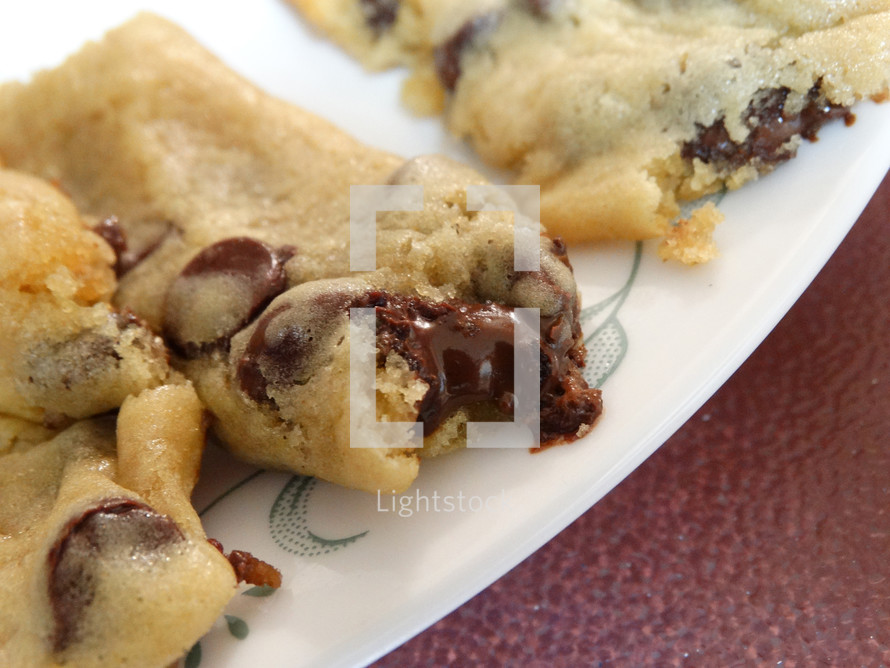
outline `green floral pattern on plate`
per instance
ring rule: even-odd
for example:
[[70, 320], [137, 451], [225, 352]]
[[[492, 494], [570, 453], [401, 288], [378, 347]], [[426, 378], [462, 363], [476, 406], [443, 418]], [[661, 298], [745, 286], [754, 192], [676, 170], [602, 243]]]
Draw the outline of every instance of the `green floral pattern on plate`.
[[279, 494], [270, 511], [269, 518], [270, 531], [275, 542], [283, 549], [293, 554], [311, 557], [333, 552], [360, 539], [367, 534], [368, 530], [347, 537], [332, 539], [323, 538], [309, 529], [308, 522], [309, 497], [317, 482], [314, 478], [306, 476], [293, 476]]
[[598, 303], [582, 309], [580, 316], [583, 331], [590, 332], [584, 339], [587, 350], [587, 357], [584, 376], [590, 386], [599, 387], [615, 372], [623, 360], [628, 348], [628, 340], [627, 335], [618, 318], [619, 311], [629, 295], [640, 266], [642, 254], [642, 242], [636, 242], [633, 260], [629, 275], [623, 286], [613, 294]]

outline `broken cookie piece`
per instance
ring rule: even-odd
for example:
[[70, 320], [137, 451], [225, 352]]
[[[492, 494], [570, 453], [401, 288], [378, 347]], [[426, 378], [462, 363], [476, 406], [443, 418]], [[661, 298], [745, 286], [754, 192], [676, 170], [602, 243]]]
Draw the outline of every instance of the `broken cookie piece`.
[[[387, 3], [386, 22], [376, 21], [375, 3], [367, 0], [291, 0], [307, 19], [372, 68], [406, 65], [413, 70], [403, 89], [406, 104], [425, 113], [442, 111], [450, 132], [468, 141], [486, 162], [513, 172], [517, 183], [541, 185], [541, 222], [568, 241], [662, 237], [679, 213], [678, 202], [695, 200], [725, 187], [735, 189], [793, 157], [803, 140], [812, 140], [825, 122], [853, 122], [852, 107], [863, 99], [886, 99], [890, 74], [890, 1], [843, 3], [819, 0], [797, 2], [706, 0], [690, 2], [635, 2], [627, 0], [489, 0], [480, 3], [415, 0]], [[704, 249], [680, 257], [700, 258], [711, 253]]]
[[[18, 172], [0, 169], [0, 226], [6, 240], [0, 252], [0, 473], [0, 666], [167, 666], [185, 653], [209, 628], [234, 593], [238, 579], [227, 559], [208, 542], [189, 498], [198, 476], [206, 429], [204, 409], [192, 387], [170, 371], [164, 342], [131, 313], [114, 309], [109, 302], [116, 286], [113, 249], [82, 219], [67, 196], [46, 181]], [[258, 564], [248, 575], [273, 568], [246, 555]]]
[[[213, 429], [235, 454], [257, 465], [292, 470], [364, 490], [405, 490], [417, 474], [420, 456], [450, 451], [466, 442], [466, 423], [483, 418], [513, 421], [511, 356], [514, 314], [520, 308], [537, 309], [540, 368], [541, 444], [571, 441], [586, 433], [601, 412], [601, 395], [581, 379], [584, 351], [579, 321], [579, 297], [563, 244], [536, 231], [526, 240], [535, 268], [516, 271], [513, 214], [504, 210], [474, 210], [467, 202], [467, 187], [488, 185], [477, 172], [440, 157], [404, 159], [361, 145], [321, 119], [267, 95], [236, 75], [179, 29], [158, 17], [142, 15], [29, 83], [0, 87], [0, 154], [14, 167], [57, 179], [81, 209], [99, 220], [114, 219], [128, 256], [114, 301], [163, 334], [175, 353], [174, 364], [190, 379], [213, 416]], [[368, 407], [372, 422], [426, 423], [422, 448], [399, 441], [386, 447], [356, 447], [350, 436], [350, 324], [354, 308], [371, 308], [377, 321], [375, 358], [369, 361], [376, 377], [376, 406]], [[383, 210], [376, 214], [376, 265], [353, 272], [350, 259], [351, 186], [414, 187], [420, 194], [415, 211]], [[498, 373], [486, 375], [495, 353]]]
[[180, 657], [210, 628], [236, 590], [236, 576], [230, 563], [206, 538], [189, 498], [197, 477], [204, 441], [203, 408], [189, 384], [152, 388], [126, 400], [117, 419], [110, 416], [79, 421], [52, 438], [1, 456], [0, 480], [0, 664], [14, 666], [167, 666]]
[[86, 225], [69, 199], [55, 187], [35, 177], [7, 169], [0, 169], [0, 227], [4, 240], [0, 250], [0, 376], [0, 412], [55, 426], [117, 408], [127, 396], [163, 382], [169, 373], [164, 343], [130, 312], [114, 310], [109, 302], [116, 285], [113, 269], [114, 255], [106, 243]]

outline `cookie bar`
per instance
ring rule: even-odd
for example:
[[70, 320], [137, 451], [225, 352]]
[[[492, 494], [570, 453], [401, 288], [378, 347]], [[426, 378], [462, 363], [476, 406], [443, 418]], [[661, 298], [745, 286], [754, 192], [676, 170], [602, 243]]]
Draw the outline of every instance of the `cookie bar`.
[[663, 236], [679, 211], [677, 202], [696, 199], [722, 188], [737, 188], [794, 156], [802, 139], [814, 139], [821, 125], [836, 118], [852, 122], [851, 107], [862, 99], [886, 97], [890, 72], [890, 2], [883, 0], [842, 3], [819, 0], [792, 2], [705, 0], [682, 2], [607, 0], [492, 0], [482, 3], [411, 0], [292, 0], [308, 18], [373, 68], [403, 63], [414, 70], [403, 91], [410, 106], [426, 111], [442, 108], [449, 131], [468, 140], [486, 162], [515, 172], [517, 182], [542, 185], [542, 222], [568, 241], [613, 238], [639, 239]]
[[0, 252], [0, 413], [53, 426], [117, 408], [127, 396], [162, 383], [169, 375], [166, 350], [160, 338], [140, 323], [134, 315], [111, 308], [110, 299], [116, 284], [113, 251], [79, 214], [69, 199], [55, 187], [35, 177], [8, 169], [0, 169], [0, 229], [4, 239]]
[[22, 446], [0, 458], [0, 664], [10, 666], [167, 666], [181, 656], [210, 628], [236, 590], [237, 579], [230, 563], [205, 536], [189, 498], [197, 477], [204, 440], [203, 408], [190, 385], [180, 383], [147, 390], [125, 401], [118, 417], [105, 416], [77, 422], [45, 442]]
[[[535, 233], [532, 243], [539, 270], [514, 271], [513, 215], [503, 211], [476, 211], [467, 206], [467, 187], [486, 183], [478, 173], [440, 157], [403, 159], [362, 145], [321, 119], [267, 95], [231, 71], [179, 29], [158, 17], [142, 15], [82, 50], [57, 69], [40, 73], [29, 83], [0, 87], [0, 154], [10, 165], [58, 181], [82, 210], [101, 220], [115, 218], [124, 269], [114, 301], [163, 333], [175, 355], [175, 365], [185, 373], [212, 414], [214, 430], [235, 454], [261, 466], [295, 470], [362, 490], [403, 491], [418, 473], [418, 447], [400, 444], [384, 448], [350, 447], [350, 308], [373, 308], [377, 321], [375, 420], [424, 423], [423, 456], [445, 452], [463, 444], [467, 422], [489, 417], [509, 419], [512, 408], [512, 347], [517, 307], [540, 310], [541, 441], [545, 445], [572, 440], [587, 432], [601, 411], [601, 396], [581, 379], [584, 349], [578, 316], [579, 298], [563, 243]], [[377, 215], [376, 269], [350, 270], [350, 187], [357, 185], [422, 186], [421, 211], [383, 211]]]

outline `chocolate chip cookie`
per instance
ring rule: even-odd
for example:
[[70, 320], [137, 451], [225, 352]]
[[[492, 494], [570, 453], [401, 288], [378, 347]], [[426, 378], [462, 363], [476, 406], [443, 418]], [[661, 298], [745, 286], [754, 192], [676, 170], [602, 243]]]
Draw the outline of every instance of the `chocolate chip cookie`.
[[21, 172], [0, 168], [0, 227], [5, 241], [0, 252], [0, 550], [0, 664], [13, 666], [76, 665], [81, 666], [168, 665], [186, 652], [219, 616], [239, 580], [249, 579], [261, 584], [281, 584], [277, 570], [237, 550], [226, 557], [218, 546], [208, 542], [190, 500], [203, 452], [206, 430], [204, 409], [191, 385], [170, 369], [165, 343], [131, 312], [116, 309], [109, 303], [116, 286], [116, 253], [126, 255], [114, 220], [86, 221], [59, 187]]
[[204, 442], [203, 408], [189, 384], [153, 388], [126, 399], [117, 419], [111, 415], [79, 421], [43, 442], [21, 443], [0, 458], [0, 664], [11, 666], [77, 665], [82, 666], [167, 666], [180, 657], [210, 628], [236, 590], [236, 575], [226, 557], [207, 540], [188, 498], [195, 483]]
[[129, 312], [112, 308], [110, 300], [116, 286], [114, 252], [59, 189], [35, 177], [8, 169], [0, 169], [0, 230], [3, 236], [0, 258], [0, 413], [57, 427], [75, 419], [84, 418], [117, 408], [127, 396], [164, 382], [170, 374], [166, 349], [161, 339]]
[[[265, 94], [226, 67], [182, 31], [159, 18], [145, 14], [86, 47], [59, 68], [38, 74], [30, 83], [0, 87], [0, 156], [14, 167], [57, 180], [81, 210], [99, 220], [115, 220], [105, 232], [119, 251], [120, 282], [113, 301], [163, 335], [174, 354], [174, 365], [190, 379], [213, 416], [213, 428], [234, 453], [255, 464], [301, 472], [360, 489], [404, 490], [418, 473], [419, 457], [448, 451], [465, 443], [468, 422], [515, 419], [514, 353], [522, 308], [538, 311], [534, 382], [540, 394], [540, 445], [570, 441], [587, 432], [601, 412], [601, 396], [581, 379], [584, 349], [578, 316], [579, 298], [564, 244], [536, 231], [524, 239], [536, 266], [517, 271], [512, 212], [468, 204], [468, 187], [487, 185], [479, 173], [440, 157], [401, 158], [362, 145], [323, 120]], [[419, 195], [413, 210], [381, 207], [369, 245], [375, 249], [373, 266], [354, 269], [351, 254], [352, 186], [399, 186]], [[361, 405], [350, 387], [352, 310], [369, 310], [377, 324], [368, 361], [376, 383], [370, 400]], [[349, 418], [370, 413], [365, 434], [382, 422], [423, 426], [420, 443], [409, 439], [381, 447], [363, 447]]]
[[[851, 107], [861, 100], [886, 98], [890, 73], [890, 4], [886, 0], [840, 3], [818, 0], [794, 2], [706, 0], [687, 2], [604, 0], [490, 0], [484, 3], [411, 0], [292, 0], [304, 15], [372, 68], [406, 64], [414, 70], [403, 91], [408, 105], [425, 112], [443, 109], [448, 129], [469, 142], [487, 163], [514, 171], [518, 183], [542, 185], [542, 222], [568, 240], [661, 237], [679, 212], [677, 201], [694, 200], [722, 188], [737, 188], [794, 156], [802, 140], [813, 139], [824, 122], [852, 122]], [[698, 255], [685, 246], [687, 261], [707, 260], [709, 252]]]

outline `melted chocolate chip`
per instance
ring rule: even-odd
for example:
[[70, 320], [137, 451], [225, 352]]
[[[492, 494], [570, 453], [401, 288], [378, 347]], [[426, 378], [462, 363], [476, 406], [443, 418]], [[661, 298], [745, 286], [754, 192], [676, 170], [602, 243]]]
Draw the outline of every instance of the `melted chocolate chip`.
[[287, 280], [284, 264], [296, 251], [290, 246], [274, 249], [262, 242], [248, 237], [235, 237], [218, 242], [204, 249], [188, 263], [171, 286], [166, 299], [164, 315], [164, 330], [179, 352], [187, 356], [196, 356], [209, 347], [225, 343], [273, 299], [286, 288]]
[[465, 52], [472, 47], [476, 45], [496, 28], [503, 16], [502, 12], [493, 11], [470, 18], [455, 34], [436, 48], [434, 54], [435, 67], [439, 80], [448, 91], [454, 91], [462, 73], [461, 61]]
[[[420, 405], [418, 419], [424, 423], [424, 431], [427, 436], [460, 407], [490, 400], [503, 415], [512, 415], [514, 382], [514, 316], [511, 308], [495, 304], [461, 304], [429, 303], [414, 297], [383, 295], [387, 303], [376, 307], [378, 327], [378, 350], [385, 355], [391, 349], [406, 359], [413, 370], [430, 386]], [[541, 444], [573, 438], [581, 425], [592, 423], [602, 411], [601, 393], [597, 390], [588, 388], [579, 368], [583, 363], [583, 353], [574, 353], [580, 330], [569, 323], [575, 321], [561, 314], [541, 321]], [[371, 294], [377, 302], [381, 294]]]
[[[504, 18], [505, 10], [493, 10], [469, 19], [449, 38], [434, 49], [434, 64], [439, 79], [446, 90], [453, 92], [462, 73], [461, 59], [469, 49], [477, 46], [495, 30]], [[514, 6], [541, 21], [550, 19], [563, 0], [515, 0]]]
[[360, 7], [366, 23], [372, 30], [376, 36], [379, 36], [392, 27], [396, 20], [400, 6], [400, 0], [360, 0]]
[[419, 406], [418, 420], [424, 422], [424, 431], [427, 436], [460, 407], [484, 401], [493, 401], [503, 413], [512, 414], [513, 381], [513, 336], [514, 322], [511, 309], [495, 304], [464, 304], [430, 303], [415, 297], [372, 293], [354, 306], [375, 305], [378, 327], [378, 352], [382, 361], [391, 350], [406, 359], [411, 367], [429, 387]]
[[558, 236], [551, 237], [551, 253], [564, 265], [570, 269], [572, 268], [568, 255], [568, 249], [563, 239]]
[[353, 297], [342, 293], [317, 295], [310, 303], [300, 307], [287, 303], [275, 306], [260, 317], [236, 368], [236, 374], [242, 391], [254, 401], [275, 406], [275, 401], [268, 395], [269, 386], [282, 387], [305, 384], [308, 380], [312, 361], [323, 348], [336, 317], [345, 313]]
[[126, 236], [116, 217], [112, 216], [103, 220], [97, 225], [93, 227], [93, 231], [105, 240], [114, 252], [116, 258], [114, 267], [115, 271], [118, 276], [122, 275], [122, 264], [121, 259], [127, 251], [127, 241]]
[[223, 240], [206, 248], [193, 258], [180, 274], [185, 277], [198, 276], [216, 273], [225, 273], [235, 275], [250, 282], [255, 292], [267, 292], [284, 281], [282, 264], [294, 254], [295, 248], [286, 247], [276, 251], [263, 242], [247, 237], [236, 237]]
[[53, 651], [61, 652], [80, 639], [81, 624], [85, 611], [93, 602], [99, 565], [104, 559], [115, 558], [131, 559], [140, 555], [157, 555], [166, 547], [184, 540], [181, 530], [169, 517], [157, 513], [144, 504], [129, 499], [109, 499], [70, 521], [63, 529], [48, 556], [48, 590], [55, 626], [52, 639]]
[[[29, 382], [50, 391], [73, 390], [78, 391], [78, 386], [91, 382], [102, 374], [114, 370], [123, 358], [117, 349], [119, 337], [107, 334], [101, 326], [80, 331], [73, 337], [63, 341], [43, 341], [36, 345], [28, 357]], [[142, 327], [148, 335], [147, 326], [130, 311], [111, 311], [109, 317], [120, 334], [132, 327]], [[140, 337], [134, 340], [135, 345], [143, 345], [139, 342], [150, 340]], [[164, 357], [160, 344], [156, 352], [158, 357]]]
[[145, 244], [143, 248], [136, 250], [130, 248], [128, 237], [116, 216], [110, 216], [93, 227], [93, 231], [104, 239], [115, 253], [116, 260], [114, 265], [115, 273], [119, 278], [131, 270], [158, 248], [163, 240], [173, 227], [170, 223], [156, 224], [152, 227], [162, 227], [163, 231], [155, 234], [153, 239]]
[[[326, 344], [326, 329], [351, 307], [374, 307], [376, 312], [378, 365], [382, 367], [389, 352], [398, 353], [429, 387], [418, 407], [418, 420], [424, 423], [424, 433], [429, 435], [460, 407], [489, 402], [507, 417], [513, 414], [514, 366], [514, 309], [493, 303], [431, 302], [418, 297], [373, 291], [357, 296], [338, 294], [318, 296], [313, 303], [300, 307], [285, 302], [260, 317], [236, 369], [242, 391], [256, 402], [276, 405], [269, 395], [270, 388], [306, 383], [320, 351]], [[580, 372], [584, 359], [580, 325], [576, 319], [577, 303], [573, 301], [568, 313], [541, 318], [541, 444], [572, 439], [583, 424], [591, 424], [603, 409], [599, 390], [588, 388]], [[312, 318], [300, 317], [306, 311], [315, 313]]]
[[551, 17], [563, 0], [521, 0], [521, 5], [530, 13], [538, 19], [547, 19]]
[[267, 333], [275, 318], [288, 309], [288, 304], [265, 313], [259, 320], [242, 357], [238, 362], [236, 373], [242, 391], [256, 402], [276, 405], [268, 393], [268, 368], [271, 363], [277, 368], [289, 369], [293, 384], [304, 384], [304, 364], [311, 340], [308, 334], [300, 328], [293, 327], [286, 330], [272, 342], [267, 343]]
[[742, 144], [732, 140], [722, 119], [706, 127], [699, 126], [697, 139], [683, 145], [681, 152], [683, 158], [690, 161], [697, 158], [703, 162], [731, 171], [751, 163], [763, 165], [774, 165], [794, 157], [796, 150], [787, 146], [789, 141], [797, 135], [814, 142], [819, 129], [827, 122], [841, 117], [848, 126], [855, 120], [848, 108], [828, 102], [821, 93], [817, 83], [808, 93], [802, 110], [798, 113], [790, 113], [784, 108], [790, 91], [786, 88], [764, 90], [750, 103], [745, 115], [745, 122], [751, 130]]
[[[575, 344], [583, 337], [577, 317], [570, 320], [562, 314], [546, 319], [542, 318], [541, 329], [542, 338], [541, 357], [541, 442], [542, 446], [573, 438], [581, 426], [592, 424], [603, 411], [601, 390], [588, 387], [581, 371], [584, 365], [585, 349]], [[542, 345], [545, 340], [550, 345]]]

